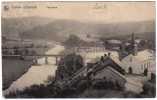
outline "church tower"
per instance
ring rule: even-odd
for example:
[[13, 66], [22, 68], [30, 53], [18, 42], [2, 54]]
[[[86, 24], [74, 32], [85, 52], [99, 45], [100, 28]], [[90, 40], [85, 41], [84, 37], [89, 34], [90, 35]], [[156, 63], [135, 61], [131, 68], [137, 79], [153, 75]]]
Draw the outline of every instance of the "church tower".
[[135, 43], [135, 38], [134, 33], [132, 33], [131, 38], [131, 47], [132, 51], [131, 51], [134, 56], [137, 55], [138, 50], [136, 42]]

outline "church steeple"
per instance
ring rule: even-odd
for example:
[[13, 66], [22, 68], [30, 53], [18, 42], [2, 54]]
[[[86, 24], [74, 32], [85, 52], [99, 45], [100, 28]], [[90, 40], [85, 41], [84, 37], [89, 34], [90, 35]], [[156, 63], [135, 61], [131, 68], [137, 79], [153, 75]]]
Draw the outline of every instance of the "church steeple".
[[132, 50], [134, 47], [135, 42], [134, 33], [132, 33], [131, 38], [131, 42]]
[[137, 44], [135, 42], [135, 38], [134, 33], [132, 33], [131, 38], [131, 43], [132, 53], [134, 56], [137, 55]]
[[127, 54], [126, 55], [125, 42], [123, 40], [120, 46], [119, 56], [119, 60], [122, 60]]

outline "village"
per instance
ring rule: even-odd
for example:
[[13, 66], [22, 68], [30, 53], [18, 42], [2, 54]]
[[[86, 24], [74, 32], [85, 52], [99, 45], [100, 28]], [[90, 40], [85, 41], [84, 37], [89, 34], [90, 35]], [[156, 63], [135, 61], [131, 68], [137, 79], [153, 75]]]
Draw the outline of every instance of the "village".
[[[104, 80], [113, 82], [114, 84], [118, 84], [117, 83], [127, 91], [131, 91], [137, 93], [139, 93], [143, 91], [143, 86], [146, 81], [151, 80], [152, 80], [155, 75], [155, 51], [154, 51], [150, 49], [144, 49], [145, 47], [140, 46], [140, 39], [136, 40], [134, 33], [130, 34], [131, 40], [128, 42], [122, 42], [119, 40], [108, 40], [105, 46], [103, 44], [105, 43], [101, 42], [93, 42], [93, 41], [89, 43], [77, 46], [76, 45], [72, 48], [69, 47], [67, 50], [71, 53], [77, 55], [81, 55], [85, 60], [85, 67], [80, 68], [80, 70], [75, 72], [72, 78], [73, 79], [81, 77], [84, 75], [88, 76], [92, 80], [100, 82], [101, 81], [99, 80], [104, 81]], [[63, 80], [69, 78], [67, 73], [63, 73], [66, 72], [66, 68], [64, 69], [63, 67], [63, 71], [59, 69], [61, 72], [59, 75], [61, 74]], [[67, 82], [71, 81], [71, 77], [69, 81], [68, 79]], [[75, 68], [71, 68], [75, 70], [77, 69]], [[71, 71], [67, 71], [71, 73], [72, 69]], [[93, 59], [91, 59], [92, 57], [93, 55]], [[77, 40], [76, 38], [75, 41]], [[87, 75], [90, 74], [89, 76]]]
[[143, 1], [139, 2], [117, 2], [119, 1], [107, 2], [103, 1], [83, 2], [78, 1], [74, 2], [54, 2], [48, 1], [42, 2], [38, 1], [32, 2], [11, 2], [2, 2], [1, 28], [2, 32], [1, 38], [2, 58], [2, 94], [4, 98], [155, 98], [156, 96], [156, 33], [156, 23], [155, 2], [152, 1], [148, 2]]
[[[72, 35], [63, 43], [65, 50], [61, 52], [61, 56], [55, 55], [59, 57], [55, 61], [57, 68], [55, 74], [54, 79], [50, 81], [49, 85], [53, 85], [52, 89], [53, 88], [57, 87], [58, 90], [53, 90], [53, 92], [58, 93], [50, 96], [54, 97], [71, 97], [71, 95], [64, 95], [64, 91], [71, 91], [71, 89], [77, 91], [78, 87], [80, 88], [84, 87], [83, 91], [91, 87], [98, 89], [103, 88], [101, 89], [106, 89], [122, 91], [128, 91], [135, 94], [148, 93], [149, 97], [154, 96], [155, 86], [155, 51], [150, 49], [146, 49], [145, 45], [141, 46], [139, 40], [136, 40], [134, 32], [130, 36], [130, 40], [126, 42], [122, 42], [118, 40], [111, 39], [104, 42], [94, 40], [87, 36], [88, 42], [82, 41], [76, 36]], [[51, 57], [55, 56], [46, 55], [45, 54], [45, 58], [41, 58], [43, 60], [36, 60], [40, 58], [33, 57], [33, 65], [37, 65], [41, 64], [52, 65]], [[146, 91], [144, 87], [146, 83], [149, 84]], [[21, 55], [25, 58], [29, 53]], [[35, 54], [31, 56], [37, 56], [35, 52]], [[85, 84], [80, 82], [85, 81]], [[91, 97], [93, 96], [88, 96]], [[115, 97], [117, 96], [112, 96]]]

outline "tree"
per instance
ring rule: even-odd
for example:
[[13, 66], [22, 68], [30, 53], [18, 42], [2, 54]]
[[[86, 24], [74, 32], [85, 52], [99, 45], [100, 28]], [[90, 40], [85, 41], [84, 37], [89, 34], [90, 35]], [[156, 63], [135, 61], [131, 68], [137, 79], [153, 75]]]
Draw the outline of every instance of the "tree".
[[144, 47], [146, 45], [146, 41], [145, 40], [141, 40], [139, 43], [141, 47]]
[[80, 55], [72, 54], [68, 54], [70, 55], [67, 55], [59, 61], [58, 70], [57, 68], [56, 75], [56, 79], [59, 78], [57, 79], [62, 79], [70, 77], [70, 76], [84, 66], [83, 59]]
[[78, 36], [71, 34], [69, 37], [64, 43], [66, 46], [71, 47], [79, 46], [79, 45], [81, 41], [81, 40]]

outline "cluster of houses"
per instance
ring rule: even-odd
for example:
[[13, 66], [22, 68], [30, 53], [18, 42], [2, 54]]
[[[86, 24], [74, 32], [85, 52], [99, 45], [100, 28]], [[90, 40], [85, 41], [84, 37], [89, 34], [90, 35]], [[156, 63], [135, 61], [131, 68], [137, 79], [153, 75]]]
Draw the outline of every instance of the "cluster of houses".
[[140, 74], [144, 71], [144, 69], [148, 68], [148, 71], [151, 67], [155, 66], [155, 51], [154, 51], [150, 49], [145, 49], [141, 50], [137, 47], [139, 47], [140, 39], [136, 40], [134, 34], [131, 35], [131, 40], [126, 42], [123, 42], [119, 40], [115, 40], [113, 39], [107, 40], [107, 43], [105, 43], [101, 41], [94, 41], [96, 42], [91, 41], [80, 45], [81, 46], [77, 46], [70, 48], [68, 48], [69, 51], [78, 53], [80, 54], [84, 52], [86, 53], [91, 52], [95, 53], [100, 52], [116, 52], [118, 53], [117, 58], [115, 61], [119, 60], [119, 63], [120, 61], [122, 67], [127, 71], [125, 72], [129, 72], [130, 67], [131, 68], [133, 73]]
[[[108, 60], [104, 60], [104, 65], [100, 65], [103, 67], [98, 66], [93, 69], [92, 67], [92, 78], [95, 79], [104, 79], [113, 81], [117, 83], [117, 82], [122, 86], [126, 88], [126, 90], [136, 92], [141, 92], [142, 90], [143, 82], [147, 80], [151, 79], [152, 72], [154, 75], [155, 73], [155, 51], [148, 49], [140, 50], [138, 49], [138, 45], [139, 41], [137, 39], [135, 42], [135, 38], [134, 34], [132, 34], [131, 39], [131, 41], [124, 43], [118, 40], [108, 40], [108, 46], [110, 46], [111, 47], [107, 47], [101, 42], [91, 42], [87, 45], [83, 45], [85, 46], [71, 48], [73, 52], [76, 52], [80, 54], [85, 51], [88, 55], [88, 52], [94, 52], [92, 53], [102, 52], [106, 55], [101, 57], [103, 58], [102, 59], [106, 58], [107, 56]], [[117, 54], [117, 55], [112, 54], [112, 52], [115, 52], [116, 50]], [[109, 53], [109, 55], [107, 54], [104, 53]]]
[[49, 43], [44, 41], [40, 41], [34, 40], [33, 41], [28, 39], [23, 40], [19, 38], [13, 38], [5, 36], [2, 36], [2, 54], [7, 55], [28, 55], [35, 54], [37, 50], [40, 51], [42, 51], [43, 48], [43, 51], [46, 47], [47, 49], [49, 45], [52, 45]]

